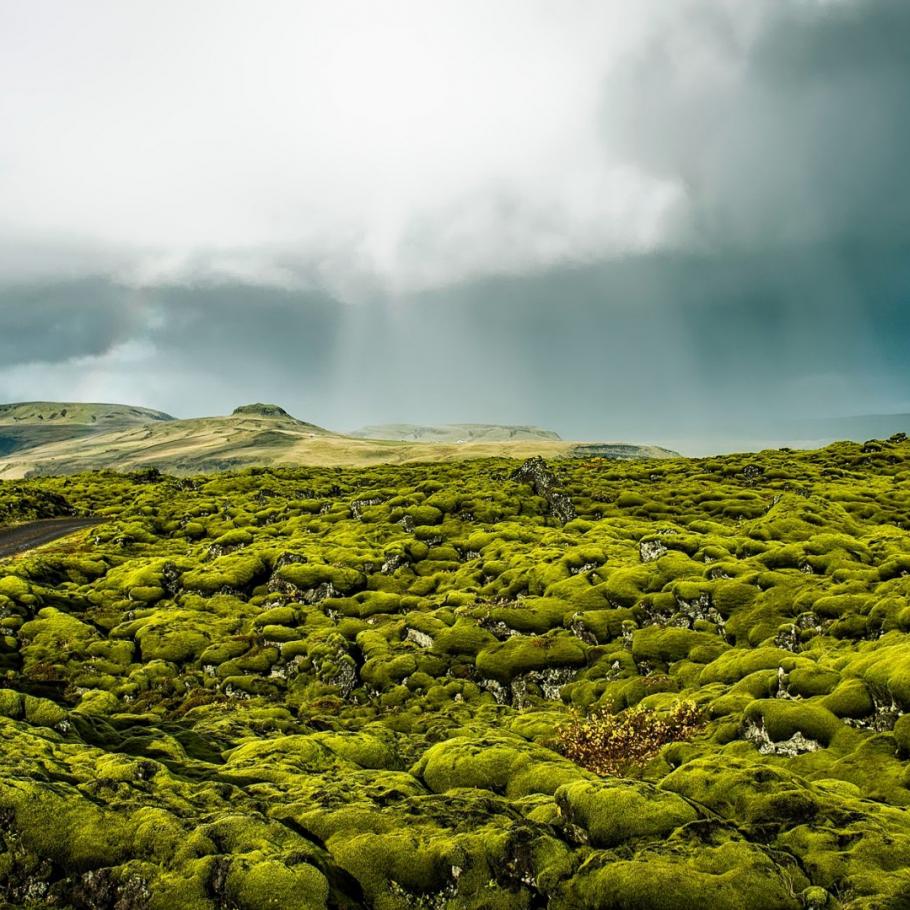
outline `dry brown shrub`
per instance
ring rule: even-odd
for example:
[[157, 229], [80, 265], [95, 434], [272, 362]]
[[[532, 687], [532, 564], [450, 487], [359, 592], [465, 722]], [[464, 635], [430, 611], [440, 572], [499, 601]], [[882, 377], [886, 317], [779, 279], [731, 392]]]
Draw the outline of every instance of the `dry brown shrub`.
[[683, 701], [674, 705], [668, 712], [659, 713], [647, 707], [635, 706], [615, 715], [608, 709], [602, 709], [585, 717], [577, 717], [557, 731], [558, 746], [565, 755], [583, 767], [601, 775], [626, 775], [640, 768], [658, 753], [663, 746], [672, 742], [687, 741], [704, 726], [701, 713], [695, 702]]

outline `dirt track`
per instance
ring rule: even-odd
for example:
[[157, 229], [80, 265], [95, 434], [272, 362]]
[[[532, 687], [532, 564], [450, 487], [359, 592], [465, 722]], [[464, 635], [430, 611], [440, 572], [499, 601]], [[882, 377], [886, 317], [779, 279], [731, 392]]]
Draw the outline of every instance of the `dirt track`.
[[102, 519], [80, 518], [55, 518], [38, 520], [10, 528], [0, 528], [0, 558], [11, 556], [47, 543], [75, 532], [75, 531], [101, 523]]

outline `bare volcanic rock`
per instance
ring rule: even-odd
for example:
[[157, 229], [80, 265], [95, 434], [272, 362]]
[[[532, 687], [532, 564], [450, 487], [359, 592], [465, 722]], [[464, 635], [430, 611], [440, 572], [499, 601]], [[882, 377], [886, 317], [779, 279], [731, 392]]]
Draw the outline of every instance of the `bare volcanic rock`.
[[558, 481], [555, 475], [549, 468], [545, 460], [539, 456], [534, 456], [526, 461], [511, 475], [511, 479], [529, 484], [537, 495], [545, 499], [549, 505], [550, 513], [557, 518], [564, 524], [576, 517], [576, 510], [569, 496], [558, 489]]

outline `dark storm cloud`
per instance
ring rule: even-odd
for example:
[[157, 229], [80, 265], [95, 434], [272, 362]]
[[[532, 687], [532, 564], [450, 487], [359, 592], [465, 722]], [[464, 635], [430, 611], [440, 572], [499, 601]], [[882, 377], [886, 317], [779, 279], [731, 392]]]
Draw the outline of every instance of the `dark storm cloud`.
[[144, 290], [142, 294], [145, 307], [159, 318], [143, 335], [157, 347], [176, 358], [195, 362], [199, 367], [215, 369], [224, 366], [240, 371], [247, 356], [259, 367], [263, 361], [292, 366], [308, 372], [324, 371], [329, 367], [337, 340], [339, 304], [326, 294], [240, 284], [220, 284], [205, 286], [170, 286]]
[[[459, 337], [452, 327], [459, 322], [477, 327], [486, 359], [479, 384], [499, 374], [511, 394], [503, 396], [503, 414], [513, 397], [570, 435], [607, 435], [621, 428], [657, 438], [686, 426], [700, 429], [773, 423], [800, 415], [858, 413], [885, 399], [892, 410], [903, 406], [910, 388], [910, 370], [904, 352], [910, 348], [907, 299], [909, 271], [902, 251], [855, 251], [830, 259], [816, 249], [772, 256], [762, 253], [707, 257], [695, 254], [656, 254], [604, 265], [562, 270], [530, 279], [495, 279], [435, 295], [434, 305], [445, 312], [451, 339]], [[854, 305], [860, 295], [869, 301], [862, 308]]]
[[27, 363], [51, 363], [101, 355], [139, 331], [142, 324], [141, 310], [134, 305], [132, 293], [116, 287], [102, 277], [74, 281], [0, 286], [0, 365], [7, 367]]
[[910, 156], [910, 5], [902, 0], [857, 0], [834, 3], [795, 2], [764, 4], [757, 24], [750, 29], [737, 28], [744, 7], [705, 2], [685, 6], [674, 26], [662, 31], [608, 82], [604, 110], [606, 143], [651, 171], [682, 182], [688, 197], [676, 241], [722, 252], [731, 246], [813, 244], [826, 241], [892, 244], [910, 233], [910, 194], [906, 190], [906, 162]]
[[325, 294], [239, 284], [172, 286], [136, 289], [101, 278], [0, 289], [0, 399], [117, 400], [153, 406], [154, 402], [181, 417], [224, 412], [251, 398], [285, 398], [309, 412], [315, 400], [325, 400], [326, 385], [331, 383], [343, 307]]
[[[157, 288], [146, 292], [147, 305], [155, 320], [143, 337], [154, 347], [156, 370], [171, 376], [167, 394], [178, 399], [168, 404], [182, 416], [226, 412], [249, 400], [279, 400], [290, 408], [297, 407], [303, 417], [324, 399], [332, 377], [340, 331], [342, 306], [325, 294], [237, 284], [207, 286]], [[321, 418], [333, 418], [326, 408], [319, 408]]]

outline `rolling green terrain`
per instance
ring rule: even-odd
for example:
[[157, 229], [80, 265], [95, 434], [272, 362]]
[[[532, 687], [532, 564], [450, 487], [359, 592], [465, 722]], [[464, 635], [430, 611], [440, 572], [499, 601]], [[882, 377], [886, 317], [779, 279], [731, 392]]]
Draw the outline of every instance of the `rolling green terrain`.
[[[162, 414], [118, 405], [43, 405], [42, 420], [31, 405], [10, 405], [7, 418], [0, 411], [0, 478], [76, 473], [87, 470], [153, 468], [179, 475], [237, 469], [242, 467], [304, 464], [317, 465], [365, 465], [505, 456], [524, 459], [531, 456], [566, 457], [585, 454], [576, 443], [561, 442], [556, 434], [532, 433], [498, 434], [488, 430], [461, 444], [454, 438], [420, 442], [358, 438], [335, 433], [293, 417], [276, 404], [255, 404], [238, 407], [228, 416], [177, 420]], [[677, 454], [659, 447], [620, 444], [614, 458], [661, 458]], [[110, 409], [108, 416], [89, 411], [96, 421], [76, 420], [71, 418], [75, 409]], [[106, 423], [110, 414], [133, 414], [131, 421]], [[18, 423], [28, 413], [28, 426]]]
[[259, 468], [176, 479], [150, 470], [0, 481], [0, 520], [7, 523], [63, 514], [98, 515], [104, 523], [0, 565], [0, 889], [9, 906], [133, 910], [316, 908], [546, 910], [762, 910], [907, 908], [910, 899], [910, 443], [902, 435], [887, 441], [694, 460], [521, 462], [502, 458], [366, 467]]
[[0, 424], [26, 426], [85, 426], [101, 431], [133, 425], [174, 420], [172, 416], [160, 411], [130, 405], [74, 402], [23, 402], [8, 404], [0, 404]]
[[37, 448], [46, 444], [83, 439], [89, 435], [120, 431], [141, 425], [173, 420], [171, 416], [162, 412], [133, 406], [113, 404], [59, 402], [25, 402], [0, 405], [0, 457]]

